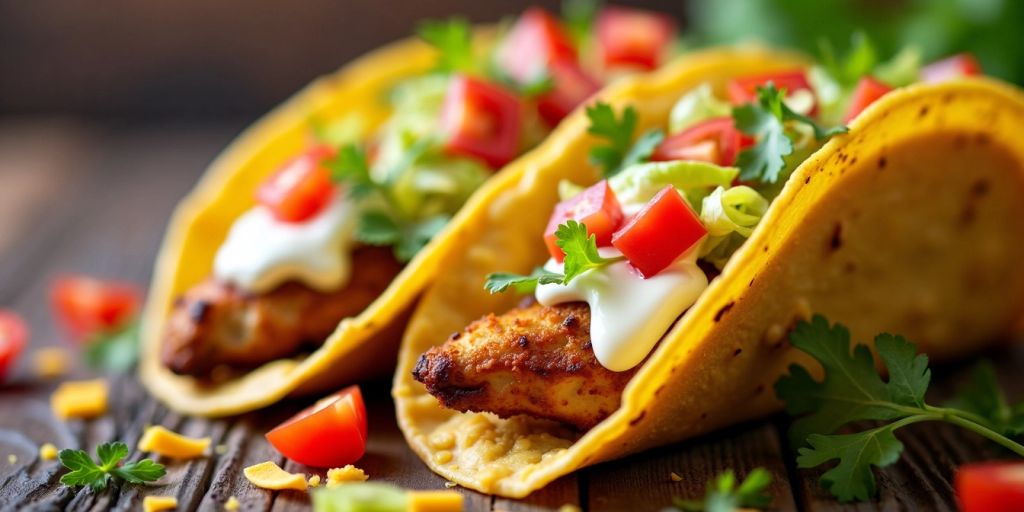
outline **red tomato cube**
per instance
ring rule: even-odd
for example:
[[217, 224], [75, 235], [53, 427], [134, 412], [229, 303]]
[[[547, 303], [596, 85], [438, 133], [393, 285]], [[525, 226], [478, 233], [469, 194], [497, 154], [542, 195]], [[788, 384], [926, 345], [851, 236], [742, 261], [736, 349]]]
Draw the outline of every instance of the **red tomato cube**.
[[356, 462], [365, 452], [368, 430], [366, 410], [360, 387], [352, 386], [325, 398], [294, 416], [266, 434], [267, 440], [281, 453], [292, 460], [309, 466], [326, 468], [339, 467]]
[[691, 160], [708, 162], [724, 166], [731, 166], [735, 164], [741, 146], [751, 144], [752, 140], [743, 136], [735, 127], [734, 119], [730, 116], [706, 120], [668, 137], [655, 149], [651, 156], [651, 161]]
[[4, 310], [0, 310], [0, 381], [5, 379], [10, 368], [22, 351], [27, 343], [29, 330], [27, 326], [20, 316], [12, 311]]
[[587, 99], [601, 88], [601, 82], [584, 71], [574, 60], [558, 60], [550, 63], [548, 71], [552, 84], [552, 89], [537, 97], [538, 111], [543, 120], [550, 126], [554, 126]]
[[846, 114], [843, 120], [844, 124], [849, 122], [856, 117], [873, 102], [892, 90], [892, 88], [880, 82], [869, 76], [860, 79], [854, 91]]
[[547, 72], [549, 64], [558, 61], [576, 62], [576, 51], [571, 39], [565, 32], [557, 18], [542, 8], [534, 7], [523, 13], [512, 27], [496, 51], [495, 60], [500, 69], [516, 82], [520, 84], [528, 84], [543, 78]]
[[557, 243], [556, 231], [560, 225], [571, 219], [579, 222], [587, 227], [588, 235], [596, 235], [597, 246], [606, 246], [610, 245], [613, 233], [621, 225], [624, 216], [618, 200], [605, 179], [574, 197], [561, 202], [556, 206], [545, 231], [544, 238], [552, 258], [559, 262], [563, 261], [564, 253]]
[[332, 198], [335, 188], [330, 172], [323, 164], [335, 155], [335, 149], [325, 145], [316, 145], [290, 160], [262, 184], [256, 193], [257, 201], [269, 209], [276, 218], [284, 222], [302, 222], [318, 214]]
[[622, 7], [604, 7], [596, 19], [596, 31], [598, 43], [605, 65], [611, 67], [623, 65], [634, 66], [647, 70], [657, 68], [676, 35], [676, 24], [672, 18], [664, 14], [638, 9]]
[[937, 83], [952, 80], [958, 78], [969, 76], [982, 75], [981, 67], [976, 58], [971, 53], [961, 53], [933, 63], [923, 67], [920, 72], [920, 77], [922, 82], [931, 83]]
[[[798, 91], [806, 91], [813, 94], [813, 90], [803, 69], [738, 78], [731, 80], [726, 87], [731, 104], [738, 105], [755, 102], [757, 98], [757, 88], [764, 86], [771, 82], [779, 90], [785, 89], [788, 98]], [[818, 106], [816, 100], [806, 115], [813, 116], [817, 115]]]
[[962, 512], [1008, 512], [1024, 510], [1024, 463], [993, 462], [970, 464], [960, 467], [955, 477], [955, 487]]
[[136, 314], [140, 303], [140, 293], [136, 287], [129, 283], [106, 281], [83, 275], [72, 275], [58, 278], [51, 287], [51, 299], [55, 314], [72, 337], [79, 341], [85, 341], [97, 333], [108, 332], [122, 326]]
[[613, 235], [612, 243], [645, 278], [652, 277], [666, 268], [703, 238], [708, 233], [698, 216], [679, 193], [670, 184], [653, 197], [638, 213]]
[[520, 149], [523, 119], [521, 102], [517, 96], [501, 87], [478, 79], [460, 75], [452, 78], [442, 107], [440, 123], [442, 132], [447, 136], [444, 148], [448, 154], [478, 158], [493, 168], [499, 168], [516, 157]]

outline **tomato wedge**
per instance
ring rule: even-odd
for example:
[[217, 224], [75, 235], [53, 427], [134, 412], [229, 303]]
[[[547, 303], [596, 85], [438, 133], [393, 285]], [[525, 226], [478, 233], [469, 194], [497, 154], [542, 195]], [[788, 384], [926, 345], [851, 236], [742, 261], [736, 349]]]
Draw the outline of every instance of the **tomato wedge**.
[[257, 201], [268, 208], [277, 219], [286, 222], [302, 222], [314, 216], [323, 209], [333, 196], [335, 187], [332, 181], [330, 171], [322, 164], [335, 155], [335, 149], [325, 145], [315, 145], [302, 154], [291, 159], [261, 185], [256, 194]]
[[1008, 512], [1024, 510], [1024, 463], [991, 462], [987, 463], [968, 464], [960, 467], [955, 477], [955, 486], [962, 512]]
[[734, 165], [741, 148], [752, 143], [752, 139], [743, 135], [735, 126], [732, 116], [724, 116], [703, 121], [665, 139], [652, 153], [651, 160], [656, 161], [687, 160], [703, 161], [725, 166]]
[[95, 334], [116, 329], [132, 318], [138, 310], [140, 302], [140, 292], [134, 284], [114, 281], [106, 281], [83, 275], [70, 275], [57, 278], [51, 288], [51, 301], [56, 316], [74, 340], [86, 341]]
[[292, 460], [312, 467], [338, 467], [353, 463], [362, 457], [365, 452], [368, 430], [366, 410], [360, 388], [355, 385], [320, 400], [267, 433], [265, 437], [280, 453]]
[[809, 94], [812, 101], [809, 108], [800, 109], [790, 106], [796, 110], [807, 110], [800, 113], [814, 117], [817, 113], [818, 106], [813, 94], [813, 90], [803, 70], [791, 70], [783, 72], [744, 77], [731, 80], [726, 87], [731, 104], [738, 105], [754, 102], [757, 97], [757, 88], [771, 82], [779, 89], [786, 89], [786, 98], [793, 98], [795, 94]]
[[844, 124], [848, 123], [857, 116], [872, 103], [893, 89], [885, 84], [880, 82], [869, 76], [866, 77], [861, 78], [853, 92], [847, 112], [842, 120]]
[[981, 67], [974, 55], [967, 53], [961, 53], [935, 62], [923, 67], [920, 72], [921, 81], [928, 83], [937, 83], [968, 76], [981, 75], [982, 71]]
[[0, 310], [0, 381], [5, 379], [13, 363], [23, 350], [27, 342], [29, 330], [22, 318], [15, 312], [7, 310]]
[[523, 119], [521, 102], [517, 96], [501, 87], [470, 77], [458, 75], [452, 78], [441, 112], [441, 130], [448, 136], [443, 149], [450, 154], [474, 157], [484, 161], [492, 168], [498, 168], [516, 157], [520, 148]]
[[543, 8], [535, 7], [527, 10], [516, 21], [496, 51], [495, 62], [502, 71], [519, 84], [529, 84], [541, 79], [548, 71], [548, 67], [552, 62], [561, 61], [576, 62], [577, 54], [571, 39], [563, 29], [558, 19]]
[[597, 246], [608, 246], [611, 242], [613, 233], [622, 223], [624, 216], [620, 205], [615, 195], [605, 179], [567, 200], [561, 202], [556, 206], [545, 231], [544, 239], [552, 258], [559, 262], [563, 261], [564, 253], [557, 243], [556, 231], [560, 225], [571, 219], [580, 222], [587, 227], [588, 235], [596, 235]]
[[670, 16], [640, 9], [621, 7], [604, 7], [596, 19], [596, 33], [599, 46], [605, 65], [609, 67], [620, 66], [633, 66], [648, 70], [654, 69], [659, 65], [676, 35], [676, 24]]
[[666, 268], [703, 238], [708, 232], [698, 217], [675, 188], [668, 185], [652, 198], [638, 213], [613, 235], [612, 243], [640, 273], [645, 278], [650, 278]]
[[549, 76], [552, 82], [552, 89], [537, 97], [537, 106], [539, 115], [549, 126], [554, 126], [593, 94], [601, 88], [601, 82], [587, 73], [574, 60], [558, 60], [550, 63], [548, 68]]

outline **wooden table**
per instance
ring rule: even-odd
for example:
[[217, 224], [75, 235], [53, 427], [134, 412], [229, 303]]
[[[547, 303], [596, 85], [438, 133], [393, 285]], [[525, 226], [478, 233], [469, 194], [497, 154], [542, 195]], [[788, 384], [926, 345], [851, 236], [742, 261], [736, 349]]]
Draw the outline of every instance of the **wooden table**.
[[[34, 330], [31, 345], [21, 359], [14, 379], [0, 390], [0, 508], [7, 510], [44, 509], [91, 510], [139, 510], [144, 495], [176, 495], [182, 510], [219, 510], [230, 495], [239, 498], [245, 510], [307, 510], [308, 496], [297, 491], [271, 492], [254, 488], [242, 477], [242, 467], [272, 459], [291, 471], [311, 471], [282, 459], [263, 438], [264, 432], [308, 402], [291, 403], [230, 419], [212, 421], [173, 414], [145, 393], [133, 376], [112, 376], [111, 411], [95, 421], [55, 421], [50, 412], [47, 398], [57, 383], [34, 377], [28, 365], [34, 348], [66, 343], [53, 323], [48, 304], [49, 282], [63, 272], [79, 272], [146, 283], [171, 208], [195, 181], [206, 164], [242, 124], [150, 126], [87, 125], [63, 120], [0, 120], [0, 306], [15, 309], [26, 317]], [[702, 496], [706, 480], [731, 467], [742, 475], [760, 465], [776, 477], [771, 489], [777, 510], [955, 510], [952, 477], [959, 463], [1005, 455], [979, 438], [943, 425], [915, 425], [899, 432], [907, 450], [899, 463], [878, 473], [880, 496], [874, 503], [841, 506], [815, 483], [821, 471], [796, 470], [785, 438], [786, 418], [774, 417], [618, 461], [586, 469], [558, 481], [520, 502], [464, 491], [468, 510], [540, 511], [571, 504], [590, 510], [657, 510], [669, 504], [672, 496]], [[100, 494], [59, 485], [60, 463], [39, 461], [38, 446], [49, 441], [62, 448], [88, 448], [109, 440], [121, 440], [134, 447], [144, 426], [157, 423], [187, 435], [210, 436], [227, 451], [186, 463], [167, 462], [169, 474], [153, 486], [117, 485]], [[405, 445], [395, 423], [387, 382], [365, 384], [371, 429], [368, 452], [360, 464], [374, 480], [391, 482], [409, 488], [444, 488], [445, 480], [431, 473]], [[1012, 397], [1022, 397], [1024, 351], [1012, 347], [991, 354]], [[966, 376], [967, 364], [936, 370], [932, 399], [938, 401]], [[80, 367], [71, 376], [82, 377], [90, 374]], [[669, 478], [673, 472], [683, 478], [677, 482]]]

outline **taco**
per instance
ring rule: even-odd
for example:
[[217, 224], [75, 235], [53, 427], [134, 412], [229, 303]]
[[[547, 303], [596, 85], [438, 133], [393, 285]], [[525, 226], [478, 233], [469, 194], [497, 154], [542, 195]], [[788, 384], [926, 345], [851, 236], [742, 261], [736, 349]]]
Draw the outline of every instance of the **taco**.
[[467, 488], [519, 498], [578, 468], [674, 442], [781, 409], [771, 387], [793, 362], [814, 366], [787, 343], [787, 334], [796, 321], [820, 313], [849, 326], [856, 340], [886, 331], [904, 334], [937, 361], [974, 352], [1011, 331], [1024, 310], [1024, 269], [1018, 263], [1024, 247], [1024, 141], [1024, 97], [1018, 89], [982, 77], [968, 55], [921, 67], [911, 53], [855, 75], [770, 52], [735, 49], [692, 54], [674, 66], [609, 87], [596, 102], [567, 119], [553, 136], [476, 194], [452, 226], [463, 250], [445, 254], [440, 275], [426, 288], [404, 336], [393, 388], [399, 423], [409, 444], [433, 471]]
[[[144, 321], [144, 355], [140, 374], [151, 392], [176, 410], [199, 415], [228, 415], [267, 405], [288, 394], [321, 389], [391, 372], [405, 319], [420, 290], [438, 273], [439, 251], [459, 249], [453, 239], [439, 234], [474, 190], [507, 163], [536, 144], [576, 106], [607, 81], [624, 73], [655, 68], [677, 51], [674, 24], [664, 14], [610, 7], [568, 25], [542, 9], [530, 9], [506, 28], [474, 28], [462, 20], [423, 23], [417, 40], [400, 41], [366, 56], [333, 75], [318, 80], [250, 128], [214, 162], [194, 191], [178, 205], [159, 255]], [[643, 44], [627, 44], [635, 30], [644, 30]]]

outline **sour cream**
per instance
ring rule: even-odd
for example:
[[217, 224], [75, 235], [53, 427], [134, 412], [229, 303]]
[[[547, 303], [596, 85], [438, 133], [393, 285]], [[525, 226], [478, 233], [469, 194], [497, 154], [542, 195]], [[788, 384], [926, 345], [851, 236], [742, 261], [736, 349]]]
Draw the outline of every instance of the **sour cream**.
[[[612, 371], [627, 371], [642, 362], [680, 314], [695, 302], [708, 284], [707, 276], [696, 265], [699, 243], [657, 275], [645, 279], [625, 261], [584, 272], [567, 285], [555, 284], [541, 284], [535, 291], [538, 303], [547, 306], [576, 301], [588, 302], [591, 310], [590, 334], [593, 350], [600, 364]], [[615, 248], [600, 248], [599, 253], [605, 258], [622, 256]], [[563, 265], [550, 259], [545, 266], [548, 271], [563, 272]]]
[[268, 208], [258, 205], [239, 217], [232, 226], [226, 240], [215, 255], [214, 276], [257, 294], [268, 291], [287, 281], [297, 280], [319, 291], [336, 290], [347, 283], [351, 273], [350, 247], [356, 218], [351, 201], [338, 197], [313, 218], [300, 223], [283, 222], [275, 218]]

